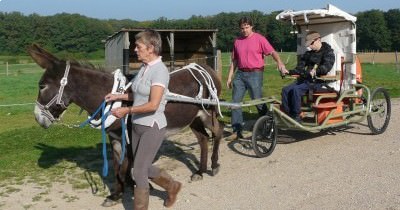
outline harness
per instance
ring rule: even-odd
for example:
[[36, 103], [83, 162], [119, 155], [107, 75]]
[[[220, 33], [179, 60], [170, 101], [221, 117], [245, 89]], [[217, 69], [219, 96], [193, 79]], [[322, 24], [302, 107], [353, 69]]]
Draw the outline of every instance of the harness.
[[[122, 101], [115, 101], [107, 103], [107, 104], [102, 111], [102, 117], [98, 119], [93, 118], [97, 115], [100, 108], [95, 113], [88, 117], [87, 123], [89, 123], [92, 127], [97, 129], [101, 129], [103, 120], [104, 122], [104, 127], [107, 128], [114, 123], [117, 118], [115, 116], [108, 114], [107, 113], [114, 108], [116, 108], [121, 107], [122, 103]], [[112, 94], [124, 94], [131, 84], [131, 82], [126, 85], [126, 78], [123, 74], [120, 69], [118, 69], [113, 72], [114, 76], [114, 80], [113, 87], [111, 91]], [[102, 118], [106, 115], [105, 119]]]
[[[210, 115], [206, 110], [204, 103], [205, 101], [209, 102], [209, 101], [213, 102], [218, 105], [217, 106], [218, 112], [221, 117], [223, 117], [221, 111], [220, 103], [219, 101], [217, 87], [216, 89], [215, 84], [210, 74], [201, 66], [195, 63], [191, 63], [187, 65], [170, 73], [171, 74], [177, 73], [177, 72], [185, 70], [189, 71], [190, 73], [197, 82], [199, 85], [199, 90], [198, 94], [194, 97], [189, 97], [184, 95], [178, 94], [172, 92], [168, 92], [166, 96], [167, 100], [176, 101], [192, 101], [190, 102], [198, 101], [200, 105], [201, 104], [203, 109], [206, 113]], [[204, 99], [202, 95], [203, 95], [203, 85], [193, 72], [194, 71], [195, 71], [199, 73], [203, 80], [209, 92], [209, 96], [208, 99]]]
[[42, 105], [40, 102], [36, 101], [36, 104], [41, 111], [41, 114], [47, 118], [52, 122], [59, 120], [57, 119], [53, 116], [49, 110], [49, 107], [55, 103], [57, 104], [55, 105], [60, 105], [62, 108], [67, 109], [67, 107], [63, 101], [62, 102], [62, 98], [65, 85], [66, 86], [68, 82], [68, 78], [70, 67], [70, 61], [67, 61], [66, 63], [66, 67], [63, 78], [60, 81], [60, 87], [57, 94], [45, 105]]
[[[107, 176], [108, 172], [108, 164], [106, 146], [106, 128], [113, 124], [117, 118], [110, 114], [110, 110], [114, 108], [121, 107], [123, 101], [115, 101], [107, 103], [104, 101], [98, 108], [85, 122], [81, 123], [79, 127], [83, 127], [88, 124], [89, 124], [94, 128], [102, 130], [103, 156], [104, 163], [103, 164], [103, 176]], [[197, 71], [202, 78], [210, 93], [208, 99], [217, 103], [218, 107], [218, 113], [222, 116], [220, 108], [217, 90], [210, 74], [201, 66], [195, 63], [190, 63], [190, 64], [174, 71], [169, 74], [173, 74], [183, 70], [188, 70], [199, 85], [199, 92], [194, 98], [170, 92], [167, 93], [167, 97], [189, 98], [192, 99], [200, 100], [204, 111], [209, 114], [204, 107], [202, 95], [203, 95], [203, 85], [199, 78], [197, 78], [193, 71]], [[67, 109], [67, 107], [62, 99], [65, 86], [68, 84], [68, 78], [70, 67], [70, 61], [67, 60], [64, 75], [60, 82], [60, 87], [57, 94], [45, 105], [42, 105], [39, 101], [35, 101], [42, 114], [52, 122], [59, 120], [53, 116], [49, 110], [49, 107], [55, 103], [65, 109]], [[126, 85], [126, 78], [122, 73], [120, 69], [118, 69], [113, 72], [114, 76], [114, 84], [111, 93], [116, 94], [123, 94], [131, 85], [131, 81]], [[126, 142], [129, 142], [126, 126], [128, 115], [124, 118], [121, 118], [122, 136], [122, 151], [119, 164], [122, 164], [125, 154]], [[101, 116], [98, 120], [94, 118], [101, 112]]]
[[[116, 101], [113, 103], [105, 106], [105, 100], [98, 109], [88, 120], [81, 124], [80, 128], [89, 123], [91, 124], [91, 126], [98, 129], [101, 128], [102, 132], [103, 152], [103, 176], [107, 176], [108, 172], [108, 165], [106, 147], [106, 137], [105, 129], [114, 122], [117, 118], [114, 116], [109, 114], [112, 108], [120, 107], [122, 103], [120, 101]], [[193, 77], [199, 84], [199, 91], [195, 99], [202, 100], [203, 89], [203, 85], [193, 72], [192, 69], [200, 74], [210, 93], [209, 100], [217, 101], [219, 114], [222, 116], [220, 109], [218, 96], [216, 88], [211, 76], [204, 68], [197, 64], [193, 63], [188, 65], [169, 73], [172, 74], [185, 70], [189, 71]], [[114, 83], [112, 91], [113, 94], [122, 94], [131, 86], [131, 82], [126, 85], [125, 86], [126, 78], [118, 68], [114, 73]], [[122, 140], [122, 150], [119, 164], [121, 165], [124, 159], [125, 153], [126, 141], [129, 145], [129, 139], [126, 128], [126, 123], [128, 116], [124, 117], [126, 118], [121, 118]], [[191, 97], [186, 96], [170, 92], [168, 92], [166, 98], [170, 97], [191, 98]], [[101, 119], [95, 120], [94, 118], [101, 109], [102, 115]], [[208, 114], [209, 114], [206, 110], [203, 103], [202, 105], [203, 109]]]

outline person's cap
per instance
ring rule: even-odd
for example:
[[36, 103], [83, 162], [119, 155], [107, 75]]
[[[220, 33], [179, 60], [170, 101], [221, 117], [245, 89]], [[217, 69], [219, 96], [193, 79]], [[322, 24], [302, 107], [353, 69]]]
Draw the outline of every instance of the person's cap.
[[320, 38], [320, 34], [319, 33], [315, 31], [313, 31], [309, 32], [306, 36], [305, 42], [305, 46], [309, 46], [312, 42], [318, 38]]

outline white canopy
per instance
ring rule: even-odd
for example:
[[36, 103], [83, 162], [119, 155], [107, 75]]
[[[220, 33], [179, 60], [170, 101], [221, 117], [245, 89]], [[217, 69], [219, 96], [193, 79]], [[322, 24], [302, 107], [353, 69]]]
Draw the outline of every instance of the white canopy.
[[357, 19], [356, 17], [349, 14], [330, 4], [328, 4], [326, 9], [316, 9], [296, 11], [290, 10], [286, 10], [277, 15], [275, 19], [279, 20], [292, 23], [292, 25], [297, 25], [316, 24], [333, 22], [344, 21], [349, 21], [355, 23]]

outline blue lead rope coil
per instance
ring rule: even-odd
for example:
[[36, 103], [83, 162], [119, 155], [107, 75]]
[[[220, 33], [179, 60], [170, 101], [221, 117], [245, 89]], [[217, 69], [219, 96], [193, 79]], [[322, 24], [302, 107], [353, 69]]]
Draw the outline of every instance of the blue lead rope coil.
[[[102, 114], [101, 119], [102, 142], [103, 148], [102, 147], [103, 160], [103, 169], [102, 173], [103, 177], [109, 176], [108, 175], [108, 161], [107, 154], [106, 135], [106, 131], [104, 123], [110, 113], [110, 110], [106, 113], [104, 113], [106, 103], [105, 99], [102, 103], [91, 117], [80, 125], [79, 127], [81, 128], [88, 124], [91, 120], [93, 120], [100, 110]], [[126, 148], [126, 138], [125, 131], [126, 129], [125, 118], [120, 118], [121, 122], [122, 142], [122, 152], [120, 158], [119, 164], [122, 165], [125, 156]]]

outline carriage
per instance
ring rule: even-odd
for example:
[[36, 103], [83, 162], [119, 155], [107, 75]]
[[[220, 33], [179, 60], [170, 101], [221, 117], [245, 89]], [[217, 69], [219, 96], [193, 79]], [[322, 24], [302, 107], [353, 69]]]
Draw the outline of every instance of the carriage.
[[385, 88], [379, 87], [372, 91], [362, 82], [362, 71], [360, 62], [356, 55], [356, 19], [357, 18], [329, 4], [326, 9], [320, 9], [296, 11], [289, 10], [282, 12], [276, 16], [277, 20], [288, 22], [292, 25], [292, 33], [297, 34], [297, 55], [303, 54], [305, 50], [304, 43], [304, 38], [308, 31], [318, 31], [321, 35], [322, 41], [329, 43], [334, 50], [336, 61], [331, 71], [325, 76], [317, 78], [325, 83], [326, 89], [319, 91], [315, 91], [303, 97], [301, 109], [303, 119], [301, 123], [297, 122], [282, 111], [281, 106], [281, 101], [272, 97], [268, 98], [263, 98], [255, 101], [243, 102], [241, 106], [248, 106], [261, 103], [266, 103], [269, 109], [269, 113], [259, 118], [254, 125], [252, 135], [252, 146], [255, 153], [258, 157], [265, 157], [271, 154], [276, 146], [278, 129], [301, 130], [299, 131], [317, 132], [326, 129], [363, 121], [367, 118], [368, 126], [373, 134], [380, 134], [385, 131], [389, 123], [391, 112], [390, 96]]
[[[379, 87], [371, 91], [369, 87], [363, 84], [361, 63], [356, 54], [356, 23], [357, 18], [329, 4], [326, 9], [317, 9], [297, 11], [288, 10], [282, 12], [276, 16], [277, 20], [290, 23], [292, 27], [292, 33], [297, 36], [297, 51], [298, 59], [306, 50], [304, 43], [306, 34], [310, 31], [318, 31], [321, 36], [321, 40], [330, 44], [334, 51], [336, 60], [330, 72], [326, 76], [315, 77], [322, 82], [325, 89], [310, 92], [303, 97], [301, 108], [302, 122], [298, 122], [285, 113], [281, 106], [282, 102], [274, 97], [268, 97], [237, 103], [212, 101], [208, 100], [182, 97], [174, 95], [166, 96], [168, 100], [173, 101], [224, 106], [234, 109], [241, 108], [263, 104], [267, 104], [269, 112], [265, 115], [258, 118], [253, 127], [251, 140], [253, 149], [257, 157], [267, 157], [273, 152], [277, 142], [278, 129], [318, 132], [329, 128], [333, 128], [367, 120], [368, 126], [373, 134], [381, 134], [387, 129], [390, 120], [391, 110], [390, 97], [386, 89]], [[300, 75], [291, 75], [294, 80]], [[281, 75], [283, 79], [286, 75]]]

